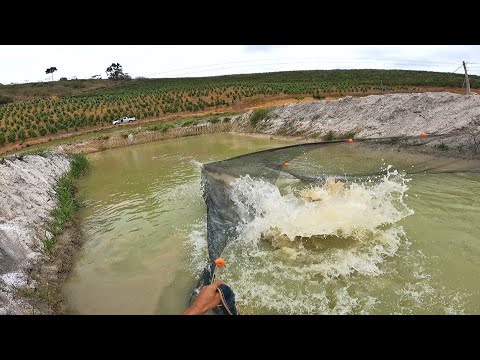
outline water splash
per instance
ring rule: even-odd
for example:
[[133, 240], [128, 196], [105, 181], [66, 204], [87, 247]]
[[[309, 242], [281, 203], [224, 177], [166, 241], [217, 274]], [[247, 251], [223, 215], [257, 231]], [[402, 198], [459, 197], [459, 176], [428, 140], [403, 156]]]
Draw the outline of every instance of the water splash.
[[[411, 179], [386, 165], [382, 175], [349, 182], [328, 178], [322, 183], [312, 185], [281, 178], [274, 184], [247, 176], [238, 178], [231, 184], [230, 197], [241, 220], [236, 229], [237, 237], [224, 250], [222, 256], [227, 260], [227, 266], [217, 270], [217, 277], [228, 283], [235, 291], [240, 314], [363, 314], [462, 313], [465, 296], [436, 285], [436, 281], [425, 269], [425, 256], [420, 252], [410, 250], [411, 243], [402, 226], [402, 220], [415, 213], [407, 205], [405, 200]], [[189, 239], [195, 271], [205, 267], [206, 247], [205, 219], [198, 222]]]
[[273, 184], [246, 176], [237, 179], [232, 185], [231, 197], [242, 220], [237, 228], [238, 238], [223, 251], [230, 265], [222, 269], [220, 276], [237, 290], [239, 305], [245, 313], [298, 313], [302, 314], [319, 313], [362, 313], [374, 308], [378, 300], [371, 296], [358, 296], [354, 279], [360, 277], [375, 277], [384, 273], [381, 267], [386, 258], [394, 256], [402, 243], [407, 246], [406, 235], [398, 221], [414, 213], [403, 201], [410, 179], [387, 166], [384, 176], [377, 179], [369, 179], [362, 183], [352, 182], [348, 183], [329, 178], [322, 184], [279, 188]]
[[197, 220], [190, 229], [189, 231], [185, 231], [186, 242], [185, 243], [186, 250], [186, 254], [188, 254], [188, 266], [190, 271], [196, 273], [200, 273], [206, 264], [206, 259], [208, 258], [207, 249], [207, 241], [206, 218], [204, 217]]
[[330, 235], [342, 238], [352, 237], [361, 242], [370, 241], [374, 235], [384, 231], [383, 229], [414, 213], [403, 201], [409, 179], [388, 167], [384, 176], [377, 183], [367, 182], [363, 184], [352, 182], [348, 184], [328, 177], [324, 184], [315, 186], [309, 185], [301, 189], [285, 188], [283, 192], [276, 186], [262, 180], [254, 179], [247, 175], [236, 180], [232, 185], [231, 197], [236, 206], [242, 220], [236, 231], [240, 234], [238, 240], [252, 244], [258, 244], [262, 234], [273, 228], [277, 228], [291, 240], [297, 237], [326, 236]]

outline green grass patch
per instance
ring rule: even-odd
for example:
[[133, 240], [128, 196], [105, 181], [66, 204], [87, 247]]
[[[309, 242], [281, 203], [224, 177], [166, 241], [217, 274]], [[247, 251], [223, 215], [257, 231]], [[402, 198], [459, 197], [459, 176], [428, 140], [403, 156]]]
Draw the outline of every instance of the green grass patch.
[[162, 126], [160, 130], [160, 131], [164, 133], [170, 129], [172, 129], [176, 127], [176, 125], [170, 122], [168, 122], [163, 124], [162, 125]]
[[101, 135], [96, 138], [98, 140], [107, 140], [109, 139], [109, 135]]
[[268, 109], [255, 109], [252, 114], [250, 118], [250, 122], [252, 126], [256, 126], [260, 121], [265, 120], [268, 116], [270, 110]]
[[[34, 288], [21, 287], [13, 285], [10, 285], [10, 287], [15, 294], [26, 299], [30, 299], [35, 301], [35, 303], [39, 302], [45, 304], [53, 305], [57, 303], [61, 300], [61, 293], [55, 289], [50, 287], [41, 279], [34, 279], [38, 282]], [[35, 314], [35, 306], [32, 310], [32, 314]]]
[[[355, 132], [347, 132], [349, 133], [338, 134], [336, 137], [332, 132], [333, 139], [329, 139], [331, 140], [340, 139], [338, 140], [345, 139], [354, 139], [355, 135]], [[328, 133], [327, 136], [330, 136]]]
[[55, 242], [55, 238], [53, 237], [50, 238], [46, 237], [45, 237], [42, 243], [42, 253], [43, 253], [47, 255], [51, 255], [53, 252], [53, 250]]
[[51, 218], [48, 222], [46, 228], [52, 235], [51, 237], [46, 236], [43, 241], [42, 252], [47, 255], [52, 255], [55, 243], [55, 236], [63, 232], [68, 223], [73, 217], [76, 211], [83, 205], [77, 194], [76, 179], [82, 175], [87, 171], [89, 165], [88, 160], [84, 154], [71, 154], [70, 170], [57, 180], [55, 193], [57, 200], [57, 206], [50, 212]]
[[189, 119], [191, 120], [186, 120], [182, 122], [181, 126], [184, 127], [191, 126], [195, 126], [199, 124], [199, 120], [193, 119]]
[[19, 153], [18, 157], [23, 156], [21, 157], [28, 155], [36, 155], [44, 157], [48, 154], [48, 151], [46, 149], [42, 148], [33, 148], [31, 149], [25, 150]]
[[34, 289], [30, 288], [16, 286], [14, 285], [10, 285], [11, 289], [18, 295], [22, 297], [29, 298], [30, 298], [34, 296]]
[[438, 147], [440, 150], [447, 151], [449, 148], [448, 144], [447, 146], [443, 141], [439, 146], [438, 144]]
[[163, 133], [167, 132], [168, 130], [176, 127], [176, 125], [170, 122], [165, 123], [155, 124], [154, 124], [146, 126], [145, 129], [148, 131], [160, 131]]
[[386, 140], [387, 144], [392, 145], [396, 145], [400, 143], [400, 138], [398, 137], [393, 137], [393, 138]]
[[332, 141], [336, 139], [334, 132], [331, 129], [323, 138], [324, 141]]
[[76, 178], [82, 175], [84, 175], [88, 168], [89, 164], [88, 160], [84, 154], [72, 154], [70, 155], [71, 159], [71, 166], [70, 171], [74, 178]]

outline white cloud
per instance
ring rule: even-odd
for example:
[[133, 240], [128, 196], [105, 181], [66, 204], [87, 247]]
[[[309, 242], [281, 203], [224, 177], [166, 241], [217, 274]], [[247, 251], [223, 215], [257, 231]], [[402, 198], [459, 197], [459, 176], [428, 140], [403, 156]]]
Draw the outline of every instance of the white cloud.
[[[67, 77], [87, 78], [99, 74], [106, 78], [105, 70], [113, 62], [122, 64], [124, 71], [132, 76], [167, 77], [205, 76], [231, 74], [294, 70], [367, 68], [393, 68], [451, 72], [457, 68], [463, 60], [469, 62], [469, 73], [480, 75], [480, 46], [476, 45], [394, 45], [287, 45], [196, 45], [192, 46], [180, 45], [94, 45], [0, 45], [0, 83], [43, 81], [49, 77], [44, 71], [53, 65], [59, 70], [54, 73], [54, 78]], [[464, 69], [458, 69], [459, 74]]]

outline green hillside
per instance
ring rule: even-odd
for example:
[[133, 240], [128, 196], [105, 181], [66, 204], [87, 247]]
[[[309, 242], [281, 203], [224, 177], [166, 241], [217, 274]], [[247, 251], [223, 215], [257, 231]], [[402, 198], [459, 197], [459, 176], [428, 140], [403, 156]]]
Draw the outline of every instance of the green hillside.
[[[263, 99], [276, 96], [311, 96], [321, 100], [324, 96], [357, 95], [382, 92], [415, 91], [425, 87], [443, 87], [460, 88], [463, 83], [463, 75], [459, 74], [418, 71], [396, 70], [316, 70], [218, 76], [214, 77], [154, 79], [144, 79], [120, 81], [104, 80], [67, 80], [52, 82], [10, 85], [0, 85], [0, 147], [10, 142], [81, 129], [109, 125], [111, 121], [122, 116], [134, 116], [138, 119], [152, 119], [171, 114], [182, 114], [210, 110], [226, 111], [233, 106], [240, 106], [250, 99]], [[470, 76], [470, 82], [473, 89], [480, 87], [480, 76]]]

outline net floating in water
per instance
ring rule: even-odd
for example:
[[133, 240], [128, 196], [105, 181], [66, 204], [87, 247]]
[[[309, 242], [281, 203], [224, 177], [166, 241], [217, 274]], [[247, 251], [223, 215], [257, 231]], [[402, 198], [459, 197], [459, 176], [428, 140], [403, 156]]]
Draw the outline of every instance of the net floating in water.
[[[239, 224], [253, 220], [253, 215], [239, 209], [232, 198], [232, 185], [237, 179], [246, 176], [273, 184], [277, 184], [282, 181], [293, 183], [324, 185], [330, 180], [330, 186], [337, 186], [339, 192], [344, 184], [354, 182], [374, 182], [382, 179], [386, 170], [386, 160], [378, 158], [378, 152], [370, 156], [366, 148], [364, 159], [360, 167], [356, 157], [338, 157], [335, 150], [337, 146], [347, 146], [347, 151], [359, 151], [348, 145], [353, 139], [306, 143], [261, 151], [203, 165], [201, 174], [203, 194], [207, 209], [207, 231], [208, 261], [196, 286], [194, 294], [203, 286], [211, 283], [214, 278], [216, 265], [214, 260], [219, 258], [226, 247], [238, 237]], [[480, 172], [479, 163], [417, 156], [412, 156], [395, 165], [403, 174], [469, 172]], [[291, 237], [265, 232], [262, 239], [277, 248], [290, 243], [318, 249], [338, 244], [334, 236], [313, 235], [308, 237]], [[422, 145], [426, 143], [417, 136], [364, 139], [356, 139], [356, 143], [399, 143]], [[321, 194], [304, 190], [302, 195], [306, 201], [321, 201]], [[341, 246], [349, 246], [348, 236]], [[428, 137], [446, 136], [433, 134]], [[384, 155], [394, 157], [395, 153]], [[270, 232], [275, 232], [274, 227]], [[324, 152], [328, 152], [326, 157]]]

